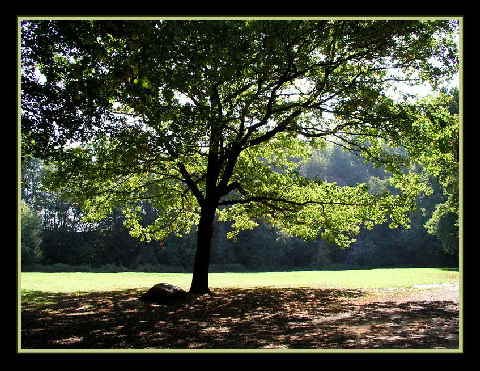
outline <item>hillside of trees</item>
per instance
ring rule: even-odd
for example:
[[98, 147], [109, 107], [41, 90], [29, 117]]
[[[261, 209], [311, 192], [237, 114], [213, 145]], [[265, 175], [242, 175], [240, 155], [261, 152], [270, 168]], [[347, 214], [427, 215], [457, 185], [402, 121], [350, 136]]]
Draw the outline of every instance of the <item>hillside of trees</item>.
[[[361, 232], [357, 240], [348, 248], [342, 248], [321, 240], [307, 241], [287, 235], [260, 221], [260, 226], [251, 230], [241, 231], [235, 239], [231, 240], [224, 237], [231, 229], [229, 224], [216, 221], [210, 271], [245, 271], [343, 268], [405, 266], [425, 267], [436, 266], [458, 266], [458, 228], [455, 224], [455, 215], [435, 212], [447, 197], [433, 176], [430, 180], [433, 191], [432, 195], [420, 195], [417, 199], [417, 207], [411, 216], [411, 229], [391, 228], [386, 223]], [[191, 272], [195, 252], [196, 230], [183, 237], [171, 234], [166, 240], [143, 242], [131, 237], [123, 222], [122, 209], [117, 209], [107, 218], [98, 223], [88, 223], [82, 220], [82, 213], [75, 205], [43, 190], [41, 182], [47, 168], [36, 158], [24, 158], [22, 164], [22, 193], [21, 216], [22, 226], [21, 262], [23, 271], [98, 271]], [[387, 187], [385, 180], [389, 175], [385, 169], [366, 163], [359, 157], [334, 145], [330, 145], [323, 151], [318, 151], [301, 169], [302, 175], [344, 185], [367, 184], [370, 192], [380, 192]], [[157, 212], [147, 200], [142, 203], [145, 226], [154, 220]]]

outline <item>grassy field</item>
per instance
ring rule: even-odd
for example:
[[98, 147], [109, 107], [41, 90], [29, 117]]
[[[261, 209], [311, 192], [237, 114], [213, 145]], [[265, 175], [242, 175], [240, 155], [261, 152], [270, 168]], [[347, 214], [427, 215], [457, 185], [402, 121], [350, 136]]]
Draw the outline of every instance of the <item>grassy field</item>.
[[[210, 288], [234, 288], [281, 287], [298, 288], [302, 287], [317, 288], [337, 288], [360, 289], [390, 288], [411, 287], [415, 285], [437, 284], [459, 282], [459, 271], [442, 268], [392, 268], [388, 269], [346, 270], [330, 271], [300, 271], [278, 272], [240, 273], [209, 273]], [[50, 273], [26, 272], [21, 274], [20, 287], [22, 291], [63, 292], [91, 292], [147, 288], [157, 283], [164, 282], [176, 285], [184, 289], [188, 289], [190, 284], [192, 275], [188, 273], [139, 273], [135, 272], [113, 273]]]

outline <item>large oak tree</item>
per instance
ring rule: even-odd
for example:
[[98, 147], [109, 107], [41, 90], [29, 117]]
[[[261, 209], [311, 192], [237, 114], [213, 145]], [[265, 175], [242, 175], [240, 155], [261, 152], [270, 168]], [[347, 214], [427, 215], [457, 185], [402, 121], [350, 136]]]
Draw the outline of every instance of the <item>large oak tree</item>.
[[[418, 104], [399, 93], [395, 97], [392, 89], [399, 84], [439, 83], [457, 71], [458, 59], [453, 36], [458, 26], [456, 21], [402, 20], [274, 20], [270, 21], [230, 20], [105, 21], [101, 20], [34, 20], [22, 22], [21, 65], [22, 152], [42, 159], [53, 165], [48, 186], [81, 204], [88, 217], [99, 220], [117, 206], [122, 206], [132, 235], [142, 238], [162, 238], [173, 232], [186, 233], [196, 224], [198, 242], [190, 291], [194, 293], [208, 292], [208, 271], [210, 248], [215, 217], [233, 223], [233, 231], [255, 227], [260, 219], [293, 235], [305, 238], [322, 238], [347, 246], [363, 226], [370, 228], [389, 219], [392, 225], [406, 225], [416, 194], [427, 189], [417, 173], [408, 172], [408, 157], [394, 149], [406, 143], [417, 143], [415, 148], [425, 148], [418, 133]], [[315, 149], [321, 149], [327, 140], [357, 153], [366, 159], [386, 165], [397, 191], [381, 194], [370, 192], [365, 184], [346, 187], [303, 177], [299, 169]], [[153, 225], [141, 226], [140, 200], [149, 200], [159, 213]]]

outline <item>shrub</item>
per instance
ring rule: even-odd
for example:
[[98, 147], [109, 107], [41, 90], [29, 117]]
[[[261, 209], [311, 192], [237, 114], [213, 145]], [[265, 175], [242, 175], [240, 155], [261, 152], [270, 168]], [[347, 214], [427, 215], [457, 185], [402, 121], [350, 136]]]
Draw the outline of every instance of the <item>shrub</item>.
[[45, 266], [48, 272], [56, 273], [59, 272], [73, 272], [78, 271], [77, 268], [77, 267], [67, 264], [61, 263], [57, 263], [53, 264]]
[[124, 272], [129, 270], [121, 265], [120, 266], [115, 264], [109, 263], [93, 268], [92, 271], [98, 273], [111, 273]]
[[134, 270], [137, 272], [147, 272], [145, 273], [154, 272], [158, 272], [158, 265], [151, 264], [147, 263], [142, 263], [144, 264], [138, 264], [135, 268]]
[[146, 263], [144, 264], [139, 264], [135, 267], [134, 271], [136, 272], [157, 273], [181, 273], [186, 272], [184, 268], [180, 266], [171, 265], [155, 264], [150, 264]]
[[167, 265], [159, 264], [155, 267], [157, 267], [157, 271], [155, 272], [162, 273], [185, 273], [186, 271], [182, 266], [174, 265]]
[[232, 263], [228, 264], [211, 264], [209, 268], [209, 272], [218, 272], [216, 273], [225, 272], [243, 272], [247, 271], [246, 267], [244, 265], [236, 263]]

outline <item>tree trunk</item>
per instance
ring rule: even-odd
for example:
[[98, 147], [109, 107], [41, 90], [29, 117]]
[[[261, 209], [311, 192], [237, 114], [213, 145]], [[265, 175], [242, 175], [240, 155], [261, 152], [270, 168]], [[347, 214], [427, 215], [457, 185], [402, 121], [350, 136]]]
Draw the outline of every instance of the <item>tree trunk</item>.
[[207, 207], [202, 208], [197, 234], [197, 247], [194, 262], [192, 284], [191, 282], [190, 293], [199, 294], [209, 293], [208, 282], [208, 271], [210, 260], [210, 254], [213, 234], [214, 222], [216, 207]]

